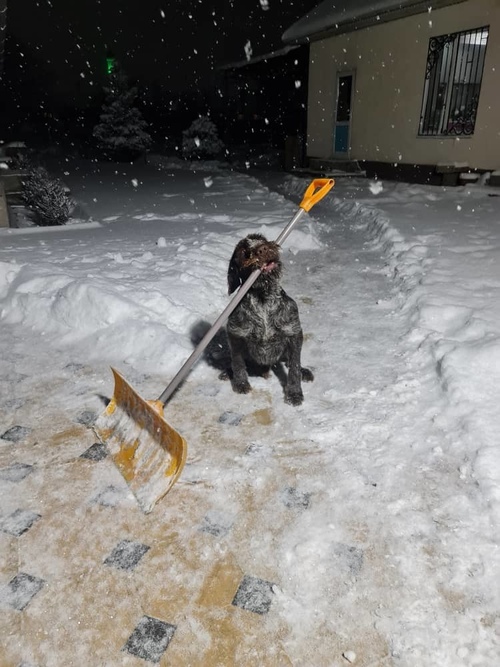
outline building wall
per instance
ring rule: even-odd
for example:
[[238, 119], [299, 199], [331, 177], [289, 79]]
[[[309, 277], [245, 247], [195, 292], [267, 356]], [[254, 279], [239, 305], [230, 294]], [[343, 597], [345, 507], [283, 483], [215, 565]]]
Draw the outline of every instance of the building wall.
[[[351, 124], [350, 159], [412, 164], [464, 163], [475, 169], [500, 169], [500, 0], [470, 0], [464, 3], [311, 43], [310, 51], [308, 122], [308, 157], [333, 158], [334, 114], [337, 72], [355, 71]], [[474, 136], [466, 137], [418, 137], [429, 38], [433, 36], [481, 27], [489, 25], [489, 35]]]

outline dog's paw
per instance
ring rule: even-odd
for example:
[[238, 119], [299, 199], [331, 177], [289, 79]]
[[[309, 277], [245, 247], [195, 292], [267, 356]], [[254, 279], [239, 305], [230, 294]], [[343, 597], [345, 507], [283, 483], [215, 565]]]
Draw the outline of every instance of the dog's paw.
[[295, 389], [291, 390], [285, 390], [285, 402], [291, 405], [296, 406], [301, 405], [303, 401], [303, 392], [299, 389]]
[[245, 394], [249, 393], [252, 389], [250, 384], [247, 380], [241, 381], [234, 381], [233, 379], [232, 383], [232, 387], [233, 389], [236, 393]]
[[314, 381], [314, 375], [310, 369], [302, 367], [301, 372], [302, 380], [306, 382], [310, 382]]
[[231, 375], [230, 371], [226, 370], [225, 370], [221, 372], [220, 373], [218, 377], [221, 380], [226, 381], [231, 379]]

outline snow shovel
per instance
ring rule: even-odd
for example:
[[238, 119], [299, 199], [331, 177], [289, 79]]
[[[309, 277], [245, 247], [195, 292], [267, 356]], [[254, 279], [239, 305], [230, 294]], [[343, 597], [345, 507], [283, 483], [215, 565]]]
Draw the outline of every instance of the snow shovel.
[[[233, 296], [224, 310], [157, 400], [145, 400], [132, 388], [118, 371], [112, 368], [115, 382], [114, 394], [104, 413], [97, 419], [93, 427], [97, 436], [108, 448], [113, 460], [134, 494], [142, 510], [148, 514], [157, 502], [167, 493], [178, 478], [183, 468], [187, 453], [187, 444], [184, 438], [168, 424], [163, 415], [164, 406], [199, 358], [207, 346], [260, 275], [262, 269], [255, 269], [245, 282]], [[328, 193], [334, 184], [334, 179], [315, 179], [308, 187], [296, 213], [276, 240], [278, 246], [287, 238], [304, 213], [308, 211]]]

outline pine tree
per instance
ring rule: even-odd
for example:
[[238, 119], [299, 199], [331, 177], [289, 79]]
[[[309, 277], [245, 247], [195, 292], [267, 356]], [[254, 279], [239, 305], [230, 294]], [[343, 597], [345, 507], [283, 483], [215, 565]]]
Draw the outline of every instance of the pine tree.
[[129, 86], [127, 78], [116, 63], [110, 74], [108, 84], [104, 89], [106, 95], [99, 123], [94, 127], [93, 135], [108, 157], [121, 161], [130, 161], [135, 159], [146, 151], [151, 142], [151, 138], [147, 131], [147, 124], [138, 108], [134, 106], [137, 94], [137, 89]]
[[184, 157], [191, 159], [198, 158], [196, 159], [213, 158], [220, 154], [224, 148], [224, 145], [218, 134], [217, 128], [209, 116], [199, 116], [191, 125], [187, 130], [183, 131], [183, 140], [182, 149]]

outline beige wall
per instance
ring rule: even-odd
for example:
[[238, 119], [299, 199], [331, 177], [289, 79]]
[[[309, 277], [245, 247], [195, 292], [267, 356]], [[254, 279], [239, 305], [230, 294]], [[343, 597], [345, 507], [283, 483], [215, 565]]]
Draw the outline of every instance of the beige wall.
[[[474, 168], [500, 169], [500, 0], [470, 0], [464, 3], [312, 43], [310, 49], [308, 128], [308, 155], [312, 157], [329, 158], [333, 156], [333, 137], [336, 76], [339, 71], [355, 71], [355, 83], [353, 95], [350, 158], [414, 164], [429, 164], [463, 162]], [[478, 27], [490, 27], [479, 105], [474, 136], [460, 138], [418, 137], [429, 37]]]

